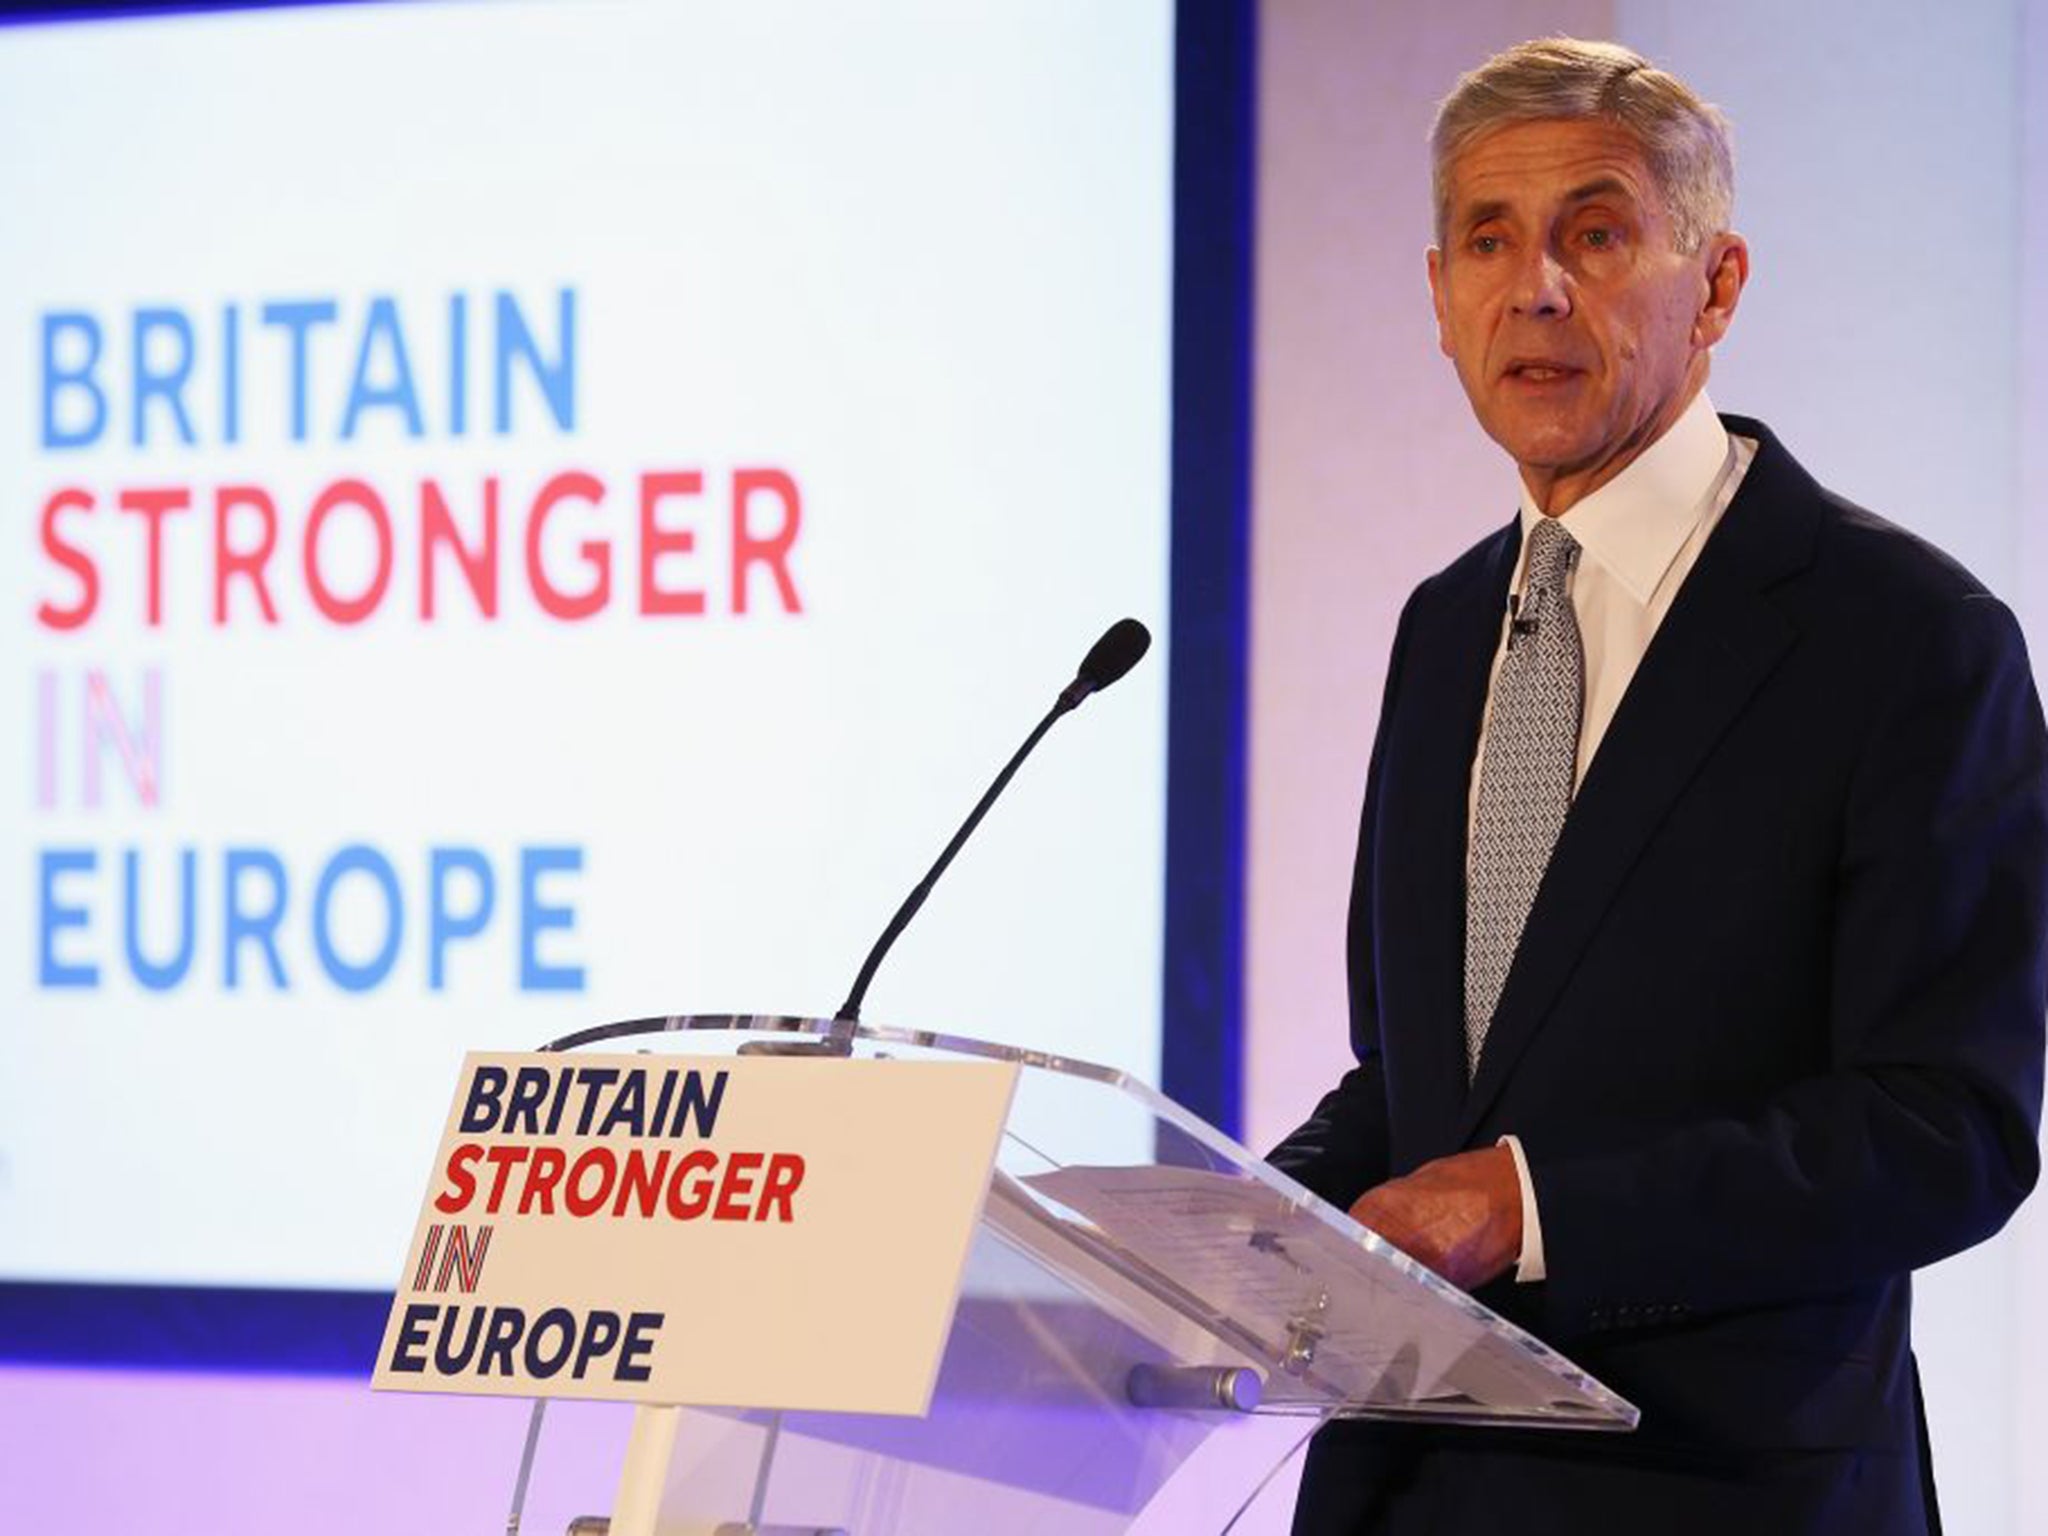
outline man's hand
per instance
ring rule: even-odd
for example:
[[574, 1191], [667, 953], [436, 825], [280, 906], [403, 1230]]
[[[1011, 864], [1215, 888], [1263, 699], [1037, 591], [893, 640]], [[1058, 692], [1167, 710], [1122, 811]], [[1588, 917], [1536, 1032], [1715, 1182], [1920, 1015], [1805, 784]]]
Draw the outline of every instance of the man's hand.
[[1408, 1175], [1371, 1189], [1352, 1206], [1350, 1216], [1462, 1289], [1471, 1290], [1501, 1275], [1517, 1262], [1522, 1242], [1521, 1194], [1512, 1153], [1503, 1145], [1433, 1160]]

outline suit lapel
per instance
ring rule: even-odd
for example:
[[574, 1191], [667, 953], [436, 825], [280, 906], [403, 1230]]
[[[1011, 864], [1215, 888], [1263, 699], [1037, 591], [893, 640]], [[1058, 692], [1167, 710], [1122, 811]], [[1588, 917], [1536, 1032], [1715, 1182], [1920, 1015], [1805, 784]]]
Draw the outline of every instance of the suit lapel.
[[1760, 424], [1729, 417], [1730, 430], [1759, 440], [1759, 450], [1740, 489], [1652, 641], [1612, 721], [1568, 815], [1532, 908], [1459, 1121], [1457, 1146], [1469, 1141], [1575, 968], [1636, 861], [1664, 817], [1796, 637], [1793, 627], [1765, 596], [1767, 589], [1810, 562], [1817, 523], [1813, 484]]
[[1417, 659], [1428, 658], [1418, 675], [1416, 728], [1403, 744], [1403, 759], [1410, 768], [1401, 826], [1390, 830], [1407, 854], [1392, 862], [1407, 887], [1382, 893], [1403, 913], [1398, 927], [1414, 950], [1400, 967], [1416, 985], [1414, 1016], [1423, 1027], [1403, 1034], [1409, 1050], [1420, 1054], [1401, 1063], [1403, 1090], [1397, 1111], [1412, 1128], [1415, 1162], [1456, 1148], [1442, 1139], [1456, 1121], [1466, 1093], [1463, 1029], [1463, 959], [1465, 916], [1465, 853], [1468, 833], [1470, 773], [1483, 715], [1491, 663], [1499, 641], [1509, 580], [1520, 545], [1519, 527], [1511, 524], [1481, 549], [1474, 571], [1449, 597], [1434, 627], [1418, 638]]

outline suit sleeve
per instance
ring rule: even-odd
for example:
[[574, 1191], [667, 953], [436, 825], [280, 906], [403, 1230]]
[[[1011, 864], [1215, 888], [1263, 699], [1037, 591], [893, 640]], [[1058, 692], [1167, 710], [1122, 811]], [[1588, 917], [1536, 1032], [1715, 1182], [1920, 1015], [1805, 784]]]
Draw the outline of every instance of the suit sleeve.
[[1310, 1118], [1269, 1154], [1267, 1161], [1343, 1211], [1368, 1189], [1385, 1181], [1390, 1175], [1387, 1090], [1381, 1055], [1374, 919], [1375, 851], [1382, 759], [1394, 713], [1415, 602], [1412, 596], [1397, 624], [1369, 769], [1355, 861], [1347, 930], [1347, 957], [1351, 1047], [1357, 1063], [1317, 1105]]
[[1784, 1089], [1755, 1115], [1687, 1125], [1625, 1152], [1554, 1159], [1525, 1137], [1544, 1229], [1550, 1279], [1543, 1305], [1557, 1334], [1784, 1302], [1874, 1283], [1957, 1252], [1998, 1230], [2038, 1176], [2044, 1003], [2048, 998], [2048, 745], [2018, 626], [2001, 603], [1975, 593], [1949, 602], [1921, 639], [1858, 758], [1844, 811], [1826, 1030], [1828, 1069]]

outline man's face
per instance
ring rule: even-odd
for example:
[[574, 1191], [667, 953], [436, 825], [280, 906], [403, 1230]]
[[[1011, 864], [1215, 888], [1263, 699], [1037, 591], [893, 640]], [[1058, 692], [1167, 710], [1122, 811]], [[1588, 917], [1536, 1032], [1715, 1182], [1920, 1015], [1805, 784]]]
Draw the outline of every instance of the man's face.
[[1735, 235], [1714, 236], [1692, 255], [1677, 254], [1666, 204], [1632, 136], [1604, 120], [1562, 120], [1506, 126], [1476, 141], [1451, 162], [1444, 248], [1429, 252], [1429, 274], [1443, 352], [1452, 359], [1481, 426], [1514, 457], [1544, 510], [1559, 512], [1613, 476], [1675, 420], [1706, 378], [1708, 350], [1726, 329], [1747, 270], [1746, 250]]

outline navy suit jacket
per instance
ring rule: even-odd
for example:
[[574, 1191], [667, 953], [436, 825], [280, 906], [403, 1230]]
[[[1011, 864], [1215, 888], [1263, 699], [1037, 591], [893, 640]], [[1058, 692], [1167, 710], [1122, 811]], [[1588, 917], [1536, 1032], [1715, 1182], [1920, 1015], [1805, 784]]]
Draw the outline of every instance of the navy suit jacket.
[[1470, 1087], [1461, 1042], [1468, 781], [1520, 529], [1498, 532], [1414, 592], [1398, 625], [1360, 830], [1348, 941], [1355, 1067], [1272, 1159], [1340, 1208], [1380, 1181], [1512, 1131], [1523, 1140], [1539, 1204], [1549, 1279], [1488, 1287], [1482, 1297], [1586, 1366], [1643, 1409], [1637, 1436], [1499, 1434], [1340, 1425], [1318, 1437], [1297, 1526], [1315, 1532], [1646, 1528], [1917, 1533], [1936, 1526], [1909, 1337], [1909, 1272], [1994, 1233], [2035, 1182], [2048, 967], [2048, 744], [2017, 624], [1971, 575], [1923, 542], [1821, 489], [1759, 422], [1726, 419], [1761, 445], [1747, 475], [1652, 642], [1580, 786], [1533, 907]]

